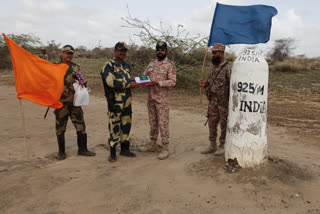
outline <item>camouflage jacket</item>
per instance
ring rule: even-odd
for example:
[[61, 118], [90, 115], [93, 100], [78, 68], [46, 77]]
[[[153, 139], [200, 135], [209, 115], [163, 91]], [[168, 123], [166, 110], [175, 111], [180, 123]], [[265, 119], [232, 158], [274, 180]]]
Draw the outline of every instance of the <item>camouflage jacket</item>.
[[114, 94], [114, 100], [112, 104], [115, 108], [115, 112], [120, 112], [125, 108], [123, 107], [128, 107], [131, 103], [129, 99], [130, 98], [131, 100], [131, 88], [130, 90], [131, 77], [130, 72], [131, 74], [130, 66], [125, 62], [124, 61], [121, 65], [117, 59], [108, 59], [106, 62], [105, 66], [103, 67], [101, 72], [104, 83], [104, 86], [109, 87], [104, 89], [106, 90], [110, 90], [111, 89]]
[[64, 80], [64, 87], [62, 95], [59, 101], [63, 103], [63, 105], [73, 105], [73, 101], [75, 92], [73, 85], [74, 82], [75, 84], [76, 79], [77, 79], [74, 73], [80, 70], [80, 66], [72, 62], [70, 62], [69, 67], [65, 75]]
[[213, 66], [212, 72], [209, 75], [205, 85], [206, 93], [209, 100], [214, 99], [223, 100], [227, 100], [227, 102], [229, 98], [230, 80], [231, 70], [231, 66], [226, 64], [228, 63], [226, 61], [218, 66]]
[[149, 63], [145, 70], [143, 74], [145, 76], [149, 76], [151, 80], [151, 81], [155, 81], [159, 82], [159, 85], [150, 86], [149, 89], [149, 99], [155, 100], [156, 102], [160, 103], [164, 102], [168, 102], [168, 101], [170, 94], [170, 89], [169, 87], [175, 86], [176, 82], [176, 69], [174, 63], [170, 60], [166, 58], [165, 59], [161, 61], [155, 60]]

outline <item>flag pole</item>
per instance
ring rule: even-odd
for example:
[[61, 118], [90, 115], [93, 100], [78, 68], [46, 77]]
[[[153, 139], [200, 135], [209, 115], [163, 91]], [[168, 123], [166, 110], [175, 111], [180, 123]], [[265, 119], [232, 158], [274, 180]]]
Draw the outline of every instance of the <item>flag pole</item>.
[[26, 157], [29, 161], [30, 156], [29, 158], [29, 151], [26, 140], [26, 129], [24, 116], [24, 112], [21, 99], [19, 99], [20, 110], [22, 122], [22, 125], [24, 137], [24, 148]]
[[[203, 80], [204, 68], [205, 64], [208, 51], [208, 45], [205, 50], [205, 52], [202, 68], [201, 75], [201, 79], [199, 80]], [[200, 85], [200, 104], [202, 104], [202, 88]]]

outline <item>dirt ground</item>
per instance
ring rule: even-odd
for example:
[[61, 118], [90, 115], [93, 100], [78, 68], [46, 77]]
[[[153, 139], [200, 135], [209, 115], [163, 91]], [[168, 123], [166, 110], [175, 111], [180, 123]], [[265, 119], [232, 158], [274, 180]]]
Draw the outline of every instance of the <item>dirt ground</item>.
[[[66, 136], [66, 144], [67, 160], [56, 161], [57, 146], [53, 110], [49, 111], [47, 119], [43, 119], [46, 108], [22, 100], [25, 118], [27, 138], [27, 150], [30, 154], [28, 159], [25, 153], [22, 123], [15, 87], [0, 83], [0, 109], [1, 114], [0, 135], [0, 213], [45, 214], [79, 213], [115, 213], [167, 214], [242, 213], [250, 214], [257, 213], [277, 214], [282, 213], [305, 213], [316, 214], [320, 213], [320, 139], [319, 101], [314, 101], [297, 104], [271, 98], [269, 103], [268, 130], [269, 162], [258, 169], [241, 169], [235, 173], [225, 173], [224, 168], [224, 158], [210, 155], [202, 155], [198, 152], [208, 143], [208, 127], [204, 127], [205, 104], [200, 108], [195, 105], [185, 104], [185, 98], [174, 95], [170, 113], [170, 157], [162, 162], [152, 153], [137, 153], [137, 158], [118, 157], [117, 163], [109, 163], [107, 159], [108, 153], [106, 145], [108, 135], [106, 102], [104, 98], [91, 96], [89, 106], [84, 108], [89, 147], [98, 154], [94, 157], [77, 157], [76, 133], [70, 120]], [[133, 125], [131, 135], [133, 147], [147, 143], [149, 129], [145, 96], [136, 95], [133, 102]]]

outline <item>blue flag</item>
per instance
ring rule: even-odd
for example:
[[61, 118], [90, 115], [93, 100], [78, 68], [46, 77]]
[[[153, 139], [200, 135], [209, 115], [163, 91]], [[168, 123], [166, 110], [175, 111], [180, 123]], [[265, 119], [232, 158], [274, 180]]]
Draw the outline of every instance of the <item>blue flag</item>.
[[217, 3], [214, 15], [209, 39], [208, 46], [211, 46], [215, 43], [221, 43], [225, 45], [232, 44], [250, 44], [265, 43], [269, 41], [270, 35], [270, 31], [272, 23], [272, 17], [276, 15], [277, 11], [275, 7], [264, 5], [238, 6], [225, 5]]

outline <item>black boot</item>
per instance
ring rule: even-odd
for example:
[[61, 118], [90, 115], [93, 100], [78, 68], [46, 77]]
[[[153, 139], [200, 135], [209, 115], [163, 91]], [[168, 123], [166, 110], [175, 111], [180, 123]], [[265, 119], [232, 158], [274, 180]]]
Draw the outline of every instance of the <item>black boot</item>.
[[96, 155], [95, 152], [92, 152], [87, 149], [87, 135], [86, 133], [84, 134], [80, 132], [77, 132], [77, 136], [78, 150], [78, 155], [85, 156], [94, 156]]
[[109, 162], [113, 162], [117, 161], [116, 152], [116, 146], [115, 144], [112, 148], [110, 145], [110, 156], [108, 158]]
[[65, 139], [64, 134], [60, 134], [62, 135], [57, 135], [58, 144], [59, 150], [57, 157], [58, 160], [64, 160], [66, 158], [65, 149]]
[[130, 143], [129, 141], [125, 141], [121, 143], [121, 148], [120, 155], [122, 155], [128, 157], [135, 157], [136, 155], [135, 153], [131, 152], [129, 148], [130, 148]]

